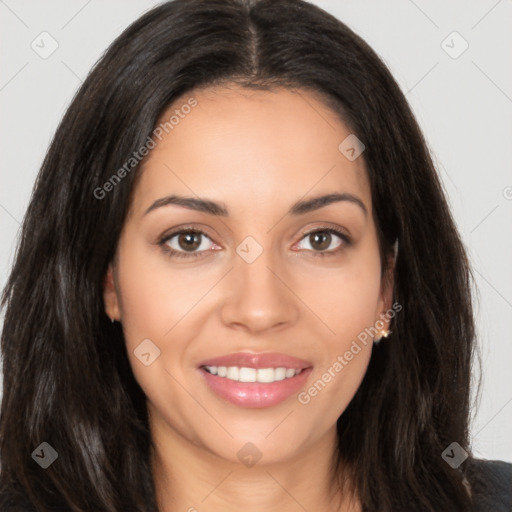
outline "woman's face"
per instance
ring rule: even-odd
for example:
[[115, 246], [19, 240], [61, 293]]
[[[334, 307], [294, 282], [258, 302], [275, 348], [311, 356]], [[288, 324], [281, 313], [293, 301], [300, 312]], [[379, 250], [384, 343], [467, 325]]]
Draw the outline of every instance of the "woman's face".
[[[233, 462], [247, 462], [247, 457], [270, 463], [289, 459], [334, 439], [336, 421], [353, 397], [365, 373], [372, 349], [372, 336], [364, 336], [365, 330], [376, 325], [382, 329], [381, 315], [391, 306], [390, 287], [381, 286], [381, 266], [369, 184], [362, 155], [356, 159], [358, 147], [349, 140], [339, 147], [351, 133], [338, 117], [312, 94], [281, 89], [270, 92], [252, 91], [236, 87], [204, 90], [180, 99], [160, 117], [163, 124], [175, 113], [172, 129], [165, 129], [145, 161], [113, 263], [107, 275], [104, 295], [107, 314], [121, 321], [133, 373], [147, 397], [152, 431], [161, 439], [176, 440]], [[187, 206], [166, 198], [188, 197]], [[338, 194], [337, 201], [311, 200]]]

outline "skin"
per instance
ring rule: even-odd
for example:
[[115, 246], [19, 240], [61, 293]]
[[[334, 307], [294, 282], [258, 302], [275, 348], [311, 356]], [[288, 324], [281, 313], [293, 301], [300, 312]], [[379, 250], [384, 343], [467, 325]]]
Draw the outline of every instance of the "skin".
[[[133, 373], [147, 396], [151, 432], [156, 448], [151, 457], [158, 501], [161, 511], [236, 511], [361, 510], [357, 501], [331, 484], [329, 469], [336, 446], [336, 422], [356, 392], [365, 373], [371, 353], [372, 339], [306, 406], [298, 402], [296, 393], [275, 407], [250, 408], [233, 405], [214, 394], [204, 382], [197, 365], [203, 360], [235, 352], [280, 352], [310, 361], [314, 369], [303, 389], [308, 389], [345, 352], [363, 330], [374, 325], [391, 306], [392, 277], [383, 280], [369, 184], [363, 157], [350, 162], [337, 147], [351, 132], [339, 117], [310, 92], [281, 89], [254, 92], [234, 85], [194, 92], [198, 105], [158, 143], [145, 160], [113, 262], [105, 278], [104, 295], [106, 314], [122, 323]], [[188, 259], [168, 256], [157, 241], [173, 228], [190, 225], [207, 230], [208, 237], [200, 237], [202, 256]], [[154, 201], [171, 194], [197, 196], [223, 203], [229, 209], [230, 217], [221, 217], [171, 204], [143, 214]], [[353, 202], [340, 201], [299, 216], [285, 215], [295, 201], [335, 192], [347, 192], [361, 199], [368, 214]], [[323, 248], [302, 231], [334, 225], [351, 237], [349, 246], [335, 234]], [[261, 255], [250, 265], [236, 253], [236, 247], [249, 235], [264, 249]], [[160, 356], [147, 367], [133, 354], [136, 347], [147, 337], [160, 349]], [[250, 441], [263, 455], [253, 467], [247, 467], [237, 458], [237, 452]], [[164, 121], [192, 95], [186, 95], [161, 116]], [[179, 245], [177, 236], [166, 243], [186, 254], [188, 245]], [[322, 251], [333, 255], [324, 257], [313, 255]]]

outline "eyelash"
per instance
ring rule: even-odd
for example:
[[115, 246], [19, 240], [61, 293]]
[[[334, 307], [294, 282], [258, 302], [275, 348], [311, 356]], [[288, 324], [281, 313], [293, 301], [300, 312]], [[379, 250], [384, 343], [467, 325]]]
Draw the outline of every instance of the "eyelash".
[[[189, 233], [194, 233], [203, 235], [210, 239], [208, 234], [199, 228], [186, 227], [179, 230], [163, 236], [157, 243], [166, 254], [171, 257], [186, 258], [195, 258], [200, 257], [207, 251], [191, 252], [177, 251], [171, 248], [167, 244], [167, 242], [177, 235]], [[315, 228], [314, 229], [301, 233], [301, 240], [307, 236], [318, 232], [333, 234], [343, 240], [343, 244], [339, 249], [328, 251], [311, 251], [314, 257], [328, 257], [337, 255], [345, 247], [350, 245], [351, 241], [349, 237], [338, 229], [331, 226]]]

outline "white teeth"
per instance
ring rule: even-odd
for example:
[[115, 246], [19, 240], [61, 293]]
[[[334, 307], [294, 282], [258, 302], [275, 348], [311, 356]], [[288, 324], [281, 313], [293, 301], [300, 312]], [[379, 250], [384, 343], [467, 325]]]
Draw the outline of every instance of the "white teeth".
[[243, 367], [239, 369], [239, 376], [238, 380], [241, 382], [256, 382], [257, 378], [257, 370], [253, 368], [249, 368]]
[[227, 374], [226, 376], [228, 379], [238, 381], [239, 379], [240, 368], [238, 367], [228, 367], [227, 370]]
[[276, 381], [284, 380], [286, 377], [286, 368], [284, 368], [280, 367], [280, 368], [275, 369], [275, 377], [274, 377]]
[[233, 366], [229, 367], [219, 366], [205, 366], [205, 368], [209, 373], [232, 380], [242, 382], [249, 382], [270, 383], [283, 380], [286, 378], [291, 378], [298, 374], [301, 370], [281, 367], [277, 368], [265, 368], [257, 369], [245, 367], [239, 367]]
[[257, 371], [257, 375], [256, 377], [258, 382], [263, 383], [269, 383], [274, 382], [275, 378], [275, 370], [270, 368], [266, 368], [268, 369], [258, 369]]
[[294, 376], [295, 374], [295, 370], [293, 369], [286, 369], [286, 373], [285, 374], [286, 378], [289, 378]]

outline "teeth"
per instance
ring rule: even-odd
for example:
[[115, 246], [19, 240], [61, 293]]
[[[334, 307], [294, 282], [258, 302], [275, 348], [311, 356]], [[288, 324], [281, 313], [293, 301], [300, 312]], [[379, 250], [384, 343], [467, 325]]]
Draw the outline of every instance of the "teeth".
[[287, 378], [291, 378], [301, 372], [301, 370], [281, 367], [277, 368], [267, 368], [257, 369], [245, 367], [239, 367], [233, 366], [229, 367], [219, 366], [205, 366], [205, 368], [209, 373], [232, 380], [242, 382], [249, 382], [270, 383], [283, 380]]
[[295, 370], [293, 369], [286, 369], [285, 377], [288, 378], [293, 377], [295, 374]]
[[263, 383], [271, 383], [277, 380], [275, 376], [276, 372], [275, 369], [268, 368], [266, 369], [259, 369], [256, 371], [257, 373], [255, 376], [255, 380], [257, 379], [258, 382]]
[[238, 381], [239, 379], [239, 375], [240, 371], [239, 367], [228, 367], [226, 376], [228, 379]]
[[286, 377], [286, 368], [284, 368], [280, 367], [280, 368], [275, 369], [275, 374], [274, 379], [277, 381], [284, 380]]
[[243, 367], [239, 370], [238, 380], [241, 382], [256, 382], [258, 377], [257, 376], [257, 370], [253, 368], [249, 368]]

